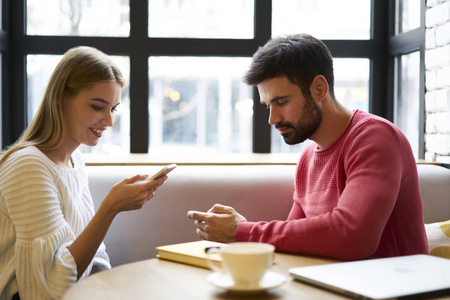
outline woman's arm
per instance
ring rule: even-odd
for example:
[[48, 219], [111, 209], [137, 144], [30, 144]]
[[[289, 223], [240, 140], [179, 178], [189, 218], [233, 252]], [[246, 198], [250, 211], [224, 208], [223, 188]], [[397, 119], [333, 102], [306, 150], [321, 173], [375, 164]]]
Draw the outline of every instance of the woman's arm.
[[112, 222], [117, 214], [123, 211], [136, 210], [141, 208], [146, 202], [152, 198], [158, 187], [162, 185], [168, 176], [164, 176], [156, 180], [144, 181], [147, 177], [142, 175], [137, 175], [126, 179], [114, 185], [111, 190], [103, 201], [92, 219], [83, 231], [73, 242], [68, 248], [76, 263], [77, 267], [77, 280], [81, 277], [95, 255], [98, 248], [105, 237], [108, 230]]

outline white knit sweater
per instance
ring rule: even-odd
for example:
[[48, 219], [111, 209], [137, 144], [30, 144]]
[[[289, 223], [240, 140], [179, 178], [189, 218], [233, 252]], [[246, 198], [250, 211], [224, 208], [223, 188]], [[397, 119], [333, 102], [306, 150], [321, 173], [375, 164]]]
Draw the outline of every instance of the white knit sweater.
[[[30, 147], [14, 152], [0, 168], [0, 300], [9, 300], [18, 291], [22, 300], [33, 299], [60, 299], [67, 289], [76, 282], [77, 274], [76, 263], [67, 248], [83, 230], [94, 215], [94, 207], [88, 184], [84, 163], [78, 150], [73, 153], [72, 158], [74, 169], [65, 169], [56, 165], [45, 155], [35, 147]], [[81, 278], [88, 276], [94, 263], [100, 270], [110, 268], [109, 258], [105, 252], [105, 247], [102, 242], [93, 260]]]

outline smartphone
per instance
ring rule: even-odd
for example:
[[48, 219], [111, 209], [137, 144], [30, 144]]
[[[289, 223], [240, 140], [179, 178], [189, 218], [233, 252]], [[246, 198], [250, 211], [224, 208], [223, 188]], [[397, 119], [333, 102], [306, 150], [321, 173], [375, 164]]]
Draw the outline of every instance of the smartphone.
[[167, 174], [177, 167], [177, 165], [175, 164], [171, 164], [164, 167], [159, 171], [147, 180], [153, 180], [157, 179], [162, 176]]

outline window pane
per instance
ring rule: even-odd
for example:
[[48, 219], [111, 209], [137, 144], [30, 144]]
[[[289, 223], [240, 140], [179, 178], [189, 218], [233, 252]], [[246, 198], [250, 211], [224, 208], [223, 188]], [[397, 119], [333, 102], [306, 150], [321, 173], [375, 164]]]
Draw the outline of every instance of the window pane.
[[272, 36], [297, 33], [308, 33], [320, 39], [370, 39], [371, 0], [318, 0], [314, 1], [296, 0], [272, 0]]
[[407, 32], [416, 28], [420, 27], [420, 20], [421, 0], [401, 0], [403, 1], [396, 0], [396, 14], [397, 18], [396, 23], [396, 34], [400, 33]]
[[252, 149], [252, 126], [253, 104], [251, 88], [242, 82], [242, 76], [250, 64], [250, 58], [189, 57], [149, 57], [150, 89], [149, 111], [150, 119], [150, 153], [184, 153], [243, 152], [250, 153]]
[[419, 144], [418, 138], [419, 136], [419, 120], [420, 88], [420, 52], [413, 52], [413, 53], [401, 56], [401, 58], [397, 60], [397, 96], [395, 108], [395, 123], [407, 137], [412, 147], [415, 157], [418, 158]]
[[130, 27], [129, 22], [129, 0], [44, 0], [27, 0], [27, 35], [51, 35], [74, 36], [113, 36], [122, 37], [129, 36]]
[[164, 1], [156, 0], [149, 0], [149, 37], [172, 37], [195, 38], [220, 38], [243, 39], [249, 39], [253, 38], [254, 0], [234, 0], [220, 1], [198, 0], [168, 0]]
[[[59, 55], [28, 55], [27, 58], [27, 97], [28, 105], [27, 112], [29, 125], [40, 104], [49, 80], [54, 69], [63, 56]], [[94, 147], [90, 147], [82, 145], [80, 148], [82, 152], [111, 153], [129, 153], [130, 145], [129, 106], [129, 91], [127, 86], [122, 92], [121, 104], [117, 107], [115, 125], [104, 133], [98, 144]], [[129, 79], [129, 58], [120, 56], [110, 56], [120, 69], [128, 85]]]
[[[333, 61], [334, 65], [335, 85], [335, 95], [337, 100], [346, 107], [352, 110], [357, 109], [365, 111], [368, 111], [369, 105], [369, 87], [370, 65], [369, 59], [358, 59], [336, 58]], [[276, 129], [272, 125], [271, 139], [272, 137], [271, 148], [271, 152], [276, 153], [290, 153], [301, 152], [312, 141], [306, 140], [305, 142], [295, 145], [287, 145], [282, 137]]]

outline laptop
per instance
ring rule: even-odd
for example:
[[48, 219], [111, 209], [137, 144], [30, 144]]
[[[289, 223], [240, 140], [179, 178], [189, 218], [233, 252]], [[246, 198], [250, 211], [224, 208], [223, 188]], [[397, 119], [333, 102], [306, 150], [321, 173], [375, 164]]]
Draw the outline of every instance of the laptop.
[[336, 263], [323, 265], [290, 268], [289, 272], [294, 279], [327, 289], [352, 297], [362, 299], [394, 299], [406, 296], [436, 294], [435, 292], [439, 290], [439, 295], [450, 295], [450, 259], [441, 258], [429, 255], [410, 255], [405, 256]]

